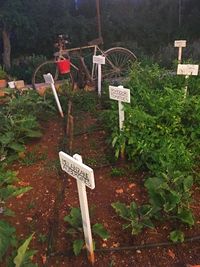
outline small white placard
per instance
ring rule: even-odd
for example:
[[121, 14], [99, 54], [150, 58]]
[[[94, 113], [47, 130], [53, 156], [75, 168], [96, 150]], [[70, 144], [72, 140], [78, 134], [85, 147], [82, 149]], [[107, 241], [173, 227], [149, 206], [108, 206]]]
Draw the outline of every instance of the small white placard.
[[190, 75], [196, 76], [198, 75], [199, 67], [199, 65], [189, 64], [178, 64], [177, 73], [179, 75], [191, 76]]
[[88, 187], [92, 189], [94, 189], [95, 188], [94, 175], [93, 169], [92, 169], [86, 165], [78, 161], [72, 157], [65, 153], [61, 151], [60, 153], [59, 151], [59, 156], [62, 170], [69, 174], [69, 175], [85, 184]]
[[174, 47], [186, 47], [186, 40], [176, 40], [174, 43]]
[[105, 57], [100, 55], [96, 56], [95, 54], [93, 57], [93, 63], [98, 64], [105, 64]]
[[44, 74], [43, 76], [45, 81], [45, 83], [50, 84], [54, 83], [54, 80], [51, 74], [49, 72], [48, 74]]
[[119, 101], [123, 102], [130, 103], [130, 89], [116, 87], [114, 86], [109, 86], [109, 95], [110, 99]]

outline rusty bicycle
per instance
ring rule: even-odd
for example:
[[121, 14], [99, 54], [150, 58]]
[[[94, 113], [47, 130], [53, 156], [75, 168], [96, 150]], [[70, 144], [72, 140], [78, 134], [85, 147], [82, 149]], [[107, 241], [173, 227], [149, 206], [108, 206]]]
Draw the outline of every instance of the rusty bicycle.
[[[43, 82], [43, 74], [50, 73], [53, 75], [55, 81], [62, 79], [62, 80], [66, 80], [70, 83], [73, 88], [76, 83], [79, 88], [83, 88], [87, 85], [91, 86], [95, 86], [97, 79], [97, 65], [92, 63], [92, 55], [101, 55], [105, 57], [105, 65], [102, 66], [102, 79], [107, 80], [111, 83], [115, 82], [123, 77], [125, 77], [131, 65], [136, 59], [135, 54], [128, 49], [123, 47], [113, 47], [104, 51], [99, 47], [104, 43], [102, 38], [95, 39], [90, 42], [85, 46], [73, 48], [66, 48], [69, 42], [68, 43], [67, 37], [63, 35], [59, 35], [58, 40], [56, 44], [58, 51], [54, 53], [54, 59], [45, 61], [36, 68], [33, 74], [32, 81], [33, 87], [37, 89], [38, 85]], [[70, 67], [65, 74], [61, 75], [58, 70], [58, 65], [57, 63], [62, 60], [70, 60]]]

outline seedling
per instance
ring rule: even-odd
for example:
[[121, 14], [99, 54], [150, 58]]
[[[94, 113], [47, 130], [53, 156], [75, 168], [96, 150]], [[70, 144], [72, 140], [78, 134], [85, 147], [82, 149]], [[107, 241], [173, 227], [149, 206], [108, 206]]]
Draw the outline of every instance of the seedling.
[[43, 234], [40, 233], [38, 236], [38, 241], [41, 243], [45, 243], [47, 240], [47, 235]]
[[113, 177], [117, 177], [125, 175], [125, 170], [121, 168], [114, 168], [114, 166], [111, 170], [111, 176]]
[[115, 210], [118, 215], [127, 221], [127, 223], [123, 225], [123, 229], [131, 228], [131, 231], [132, 235], [136, 235], [140, 233], [144, 227], [153, 228], [154, 228], [154, 226], [151, 220], [153, 213], [153, 208], [149, 205], [144, 205], [140, 207], [139, 208], [135, 202], [133, 202], [129, 205], [131, 206], [127, 206], [123, 203], [119, 202], [116, 202], [111, 204], [111, 205]]
[[[69, 227], [67, 231], [67, 234], [71, 235], [73, 238], [73, 251], [76, 256], [80, 254], [81, 251], [84, 247], [84, 241], [82, 238], [83, 234], [82, 223], [81, 213], [79, 208], [76, 208], [72, 207], [69, 215], [68, 215], [64, 217], [64, 221], [68, 223]], [[97, 223], [92, 225], [92, 232], [93, 234], [98, 236], [103, 239], [106, 240], [109, 238], [109, 235], [107, 231], [102, 224]]]

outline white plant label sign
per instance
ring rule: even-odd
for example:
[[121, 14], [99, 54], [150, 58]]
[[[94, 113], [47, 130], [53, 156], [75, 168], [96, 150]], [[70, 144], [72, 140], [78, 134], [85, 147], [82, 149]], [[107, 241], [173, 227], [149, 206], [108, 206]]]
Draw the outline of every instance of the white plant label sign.
[[46, 82], [44, 83], [51, 84], [53, 83], [54, 85], [54, 80], [51, 74], [49, 72], [48, 74], [44, 74], [43, 76], [45, 81]]
[[199, 67], [199, 65], [189, 64], [178, 64], [177, 73], [179, 75], [191, 76], [190, 75], [196, 76], [198, 75]]
[[49, 73], [47, 74], [45, 74], [43, 75], [45, 82], [46, 83], [51, 85], [51, 88], [54, 95], [54, 99], [55, 98], [58, 109], [62, 118], [64, 117], [63, 111], [58, 97], [55, 86], [53, 76]]
[[109, 86], [109, 95], [110, 99], [119, 101], [123, 102], [130, 103], [130, 89], [127, 89], [120, 86], [118, 87], [113, 86]]
[[105, 64], [105, 57], [100, 55], [94, 55], [93, 58], [93, 63], [96, 64], [102, 64], [100, 65]]
[[89, 212], [88, 203], [87, 199], [86, 186], [87, 186], [92, 189], [96, 188], [95, 187], [93, 170], [89, 167], [82, 163], [82, 158], [80, 155], [76, 154], [72, 157], [65, 153], [61, 151], [59, 154], [60, 161], [62, 170], [64, 171], [73, 177], [77, 180], [77, 185], [80, 205], [82, 220], [84, 234], [86, 247], [89, 253], [89, 259], [94, 265], [94, 249], [93, 245], [91, 228]]
[[93, 64], [97, 64], [98, 66], [98, 95], [100, 98], [101, 94], [101, 88], [102, 76], [102, 72], [101, 65], [104, 65], [105, 63], [105, 57], [100, 55], [94, 55], [93, 58]]
[[186, 40], [176, 40], [174, 43], [174, 47], [186, 47]]
[[115, 100], [119, 101], [118, 102], [119, 120], [119, 125], [120, 131], [122, 130], [124, 121], [125, 119], [124, 111], [122, 102], [130, 103], [130, 89], [127, 89], [122, 86], [114, 87], [116, 86], [109, 86], [109, 95], [110, 99]]
[[59, 152], [59, 156], [62, 170], [69, 174], [69, 175], [85, 184], [85, 185], [91, 189], [93, 189], [95, 188], [94, 175], [93, 169], [92, 169], [86, 165], [81, 162], [78, 161], [72, 157], [67, 154], [63, 152]]

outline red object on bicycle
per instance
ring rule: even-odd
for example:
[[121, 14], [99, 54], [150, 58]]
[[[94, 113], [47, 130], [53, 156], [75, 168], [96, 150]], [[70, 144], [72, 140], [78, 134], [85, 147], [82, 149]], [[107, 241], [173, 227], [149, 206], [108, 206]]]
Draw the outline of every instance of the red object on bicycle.
[[69, 73], [70, 71], [70, 60], [68, 59], [61, 59], [56, 62], [60, 73], [63, 74]]

